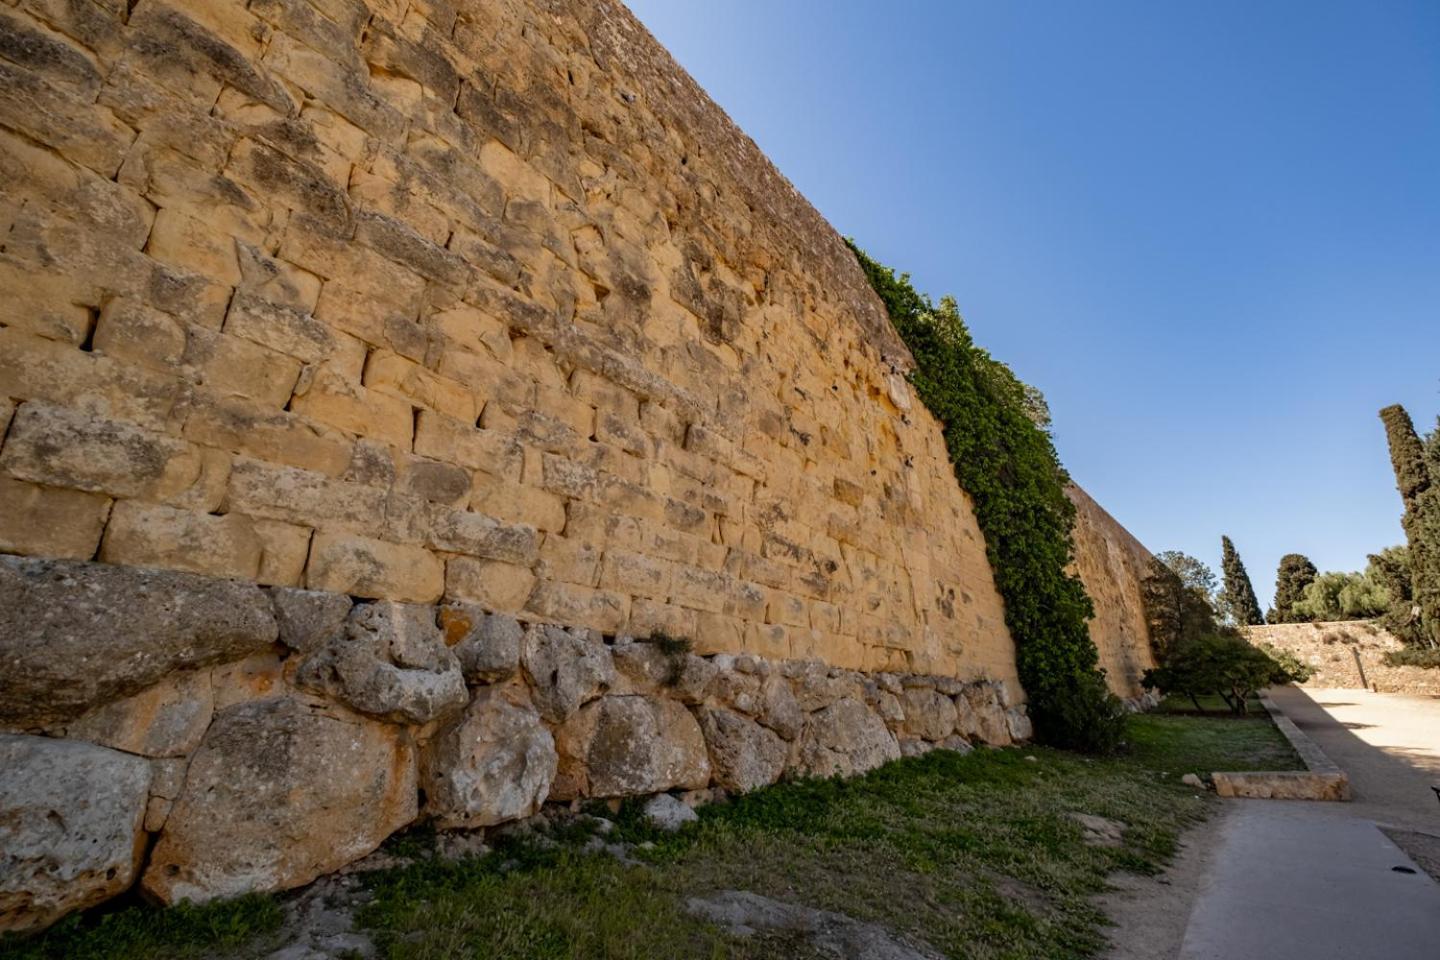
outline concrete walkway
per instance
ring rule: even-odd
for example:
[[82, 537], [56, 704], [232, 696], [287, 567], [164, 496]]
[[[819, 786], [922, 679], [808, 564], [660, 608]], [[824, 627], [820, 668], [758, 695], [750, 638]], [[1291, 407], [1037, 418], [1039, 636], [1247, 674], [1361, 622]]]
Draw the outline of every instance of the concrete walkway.
[[1233, 960], [1239, 956], [1276, 960], [1348, 960], [1372, 957], [1388, 960], [1435, 960], [1440, 957], [1440, 887], [1379, 829], [1377, 823], [1440, 835], [1440, 803], [1428, 786], [1440, 780], [1440, 700], [1375, 694], [1358, 690], [1305, 690], [1289, 688], [1272, 692], [1276, 703], [1350, 775], [1354, 803], [1247, 800], [1228, 801], [1217, 847], [1202, 880], [1178, 954], [1180, 960]]

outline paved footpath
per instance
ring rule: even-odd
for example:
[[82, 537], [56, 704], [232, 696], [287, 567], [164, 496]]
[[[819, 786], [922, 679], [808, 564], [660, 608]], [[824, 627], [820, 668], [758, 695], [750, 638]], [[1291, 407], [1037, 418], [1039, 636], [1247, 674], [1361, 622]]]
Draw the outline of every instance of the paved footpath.
[[1307, 690], [1288, 688], [1271, 692], [1279, 706], [1349, 774], [1355, 799], [1352, 803], [1257, 800], [1229, 800], [1218, 844], [1194, 904], [1179, 953], [1179, 960], [1230, 960], [1253, 957], [1269, 960], [1437, 960], [1440, 956], [1440, 887], [1379, 829], [1377, 823], [1440, 836], [1440, 803], [1429, 786], [1440, 781], [1440, 700], [1375, 694], [1358, 690]]

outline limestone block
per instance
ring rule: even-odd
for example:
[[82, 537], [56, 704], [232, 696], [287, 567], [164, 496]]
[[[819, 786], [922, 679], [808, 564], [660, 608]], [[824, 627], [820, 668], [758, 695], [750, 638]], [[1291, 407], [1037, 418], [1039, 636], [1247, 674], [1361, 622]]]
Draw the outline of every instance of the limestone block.
[[466, 680], [471, 683], [494, 683], [510, 679], [518, 671], [524, 630], [514, 618], [502, 614], [488, 613], [478, 605], [467, 603], [448, 603], [440, 609], [439, 618], [445, 641], [454, 651]]
[[140, 691], [175, 671], [226, 662], [269, 649], [277, 635], [277, 625], [267, 597], [253, 585], [183, 573], [115, 567], [101, 564], [0, 557], [0, 674], [8, 678], [0, 688], [0, 721], [21, 726], [73, 719], [93, 707]]
[[375, 351], [368, 359], [365, 368], [364, 386], [368, 389], [401, 397], [417, 406], [428, 408], [464, 422], [475, 422], [478, 411], [475, 394], [463, 384], [440, 375], [411, 360], [390, 351]]
[[773, 730], [786, 740], [793, 740], [800, 735], [804, 727], [805, 715], [788, 681], [781, 676], [773, 675], [764, 679], [759, 692], [759, 710], [757, 718], [761, 723]]
[[536, 577], [528, 568], [498, 561], [458, 556], [449, 559], [446, 565], [446, 595], [473, 600], [493, 611], [518, 614], [524, 608], [536, 583]]
[[404, 728], [359, 718], [289, 697], [240, 704], [219, 712], [190, 764], [183, 789], [152, 852], [142, 883], [146, 892], [168, 904], [187, 899], [196, 901], [297, 887], [370, 853], [393, 831], [411, 822], [417, 814], [417, 767], [415, 750]]
[[267, 591], [274, 606], [278, 627], [278, 640], [291, 649], [303, 653], [315, 652], [342, 633], [353, 604], [347, 595], [332, 592], [284, 587], [273, 587]]
[[542, 580], [535, 585], [524, 610], [543, 619], [566, 624], [573, 624], [607, 633], [617, 633], [628, 620], [630, 597], [610, 591], [595, 590], [563, 582]]
[[138, 694], [97, 707], [65, 726], [65, 736], [142, 756], [158, 758], [186, 756], [198, 746], [213, 714], [214, 700], [210, 671], [201, 670], [174, 673]]
[[356, 605], [350, 612], [343, 635], [333, 635], [321, 650], [307, 658], [296, 674], [296, 683], [303, 689], [328, 694], [360, 712], [397, 723], [422, 724], [453, 714], [465, 705], [468, 697], [459, 659], [445, 643], [432, 606], [382, 601]]
[[336, 333], [304, 311], [245, 292], [237, 292], [226, 315], [224, 331], [227, 335], [247, 340], [307, 363], [319, 363], [332, 359], [340, 348]]
[[676, 789], [701, 789], [709, 783], [711, 769], [704, 738], [697, 721], [684, 706], [672, 700], [639, 696], [609, 696], [586, 705], [556, 730], [556, 743], [560, 761], [550, 799], [560, 801], [586, 796], [601, 797], [634, 796]]
[[209, 224], [193, 218], [174, 208], [164, 208], [157, 213], [145, 252], [159, 261], [208, 277], [213, 277], [223, 284], [233, 286], [241, 280], [238, 257], [233, 237], [216, 229]]
[[906, 735], [932, 741], [940, 741], [955, 733], [958, 712], [952, 699], [930, 688], [909, 687], [905, 689], [901, 704], [904, 718], [900, 725], [901, 731]]
[[294, 586], [302, 582], [308, 555], [312, 531], [308, 527], [294, 525], [272, 520], [255, 520], [253, 524], [255, 532], [261, 543], [261, 559], [256, 581], [266, 585]]
[[708, 748], [713, 780], [717, 786], [737, 792], [746, 792], [776, 782], [783, 773], [788, 753], [788, 746], [776, 733], [737, 713], [721, 708], [701, 708], [696, 713]]
[[524, 485], [490, 473], [476, 472], [469, 503], [471, 509], [511, 523], [527, 524], [545, 532], [558, 533], [565, 528], [566, 520], [565, 502], [562, 498], [537, 488]]
[[161, 505], [126, 500], [115, 503], [98, 559], [111, 564], [154, 567], [249, 580], [258, 580], [261, 564], [263, 544], [250, 518], [235, 514], [218, 516], [181, 510]]
[[527, 525], [503, 523], [485, 515], [465, 510], [439, 509], [432, 518], [427, 542], [435, 548], [520, 565], [531, 565], [538, 557], [540, 539], [535, 529]]
[[164, 500], [181, 497], [205, 479], [204, 456], [195, 445], [118, 421], [98, 419], [70, 409], [33, 401], [19, 405], [0, 457], [0, 468], [11, 476], [38, 483], [125, 497]]
[[585, 629], [572, 629], [536, 624], [526, 630], [521, 656], [526, 676], [531, 684], [535, 705], [543, 717], [551, 723], [562, 723], [582, 705], [604, 693], [616, 684], [617, 678], [611, 652], [598, 636]]
[[549, 794], [558, 763], [554, 739], [524, 695], [523, 688], [489, 687], [479, 690], [465, 712], [435, 736], [426, 753], [422, 778], [426, 799], [426, 811], [443, 828], [471, 828], [489, 826], [535, 814]]
[[143, 759], [86, 743], [33, 736], [0, 734], [0, 863], [0, 933], [38, 931], [67, 913], [97, 904], [127, 889], [133, 881], [144, 849], [143, 821], [151, 776], [150, 764]]
[[103, 306], [96, 324], [92, 343], [93, 349], [107, 355], [144, 365], [171, 368], [178, 366], [184, 354], [187, 341], [185, 327], [174, 318], [131, 298], [115, 298]]
[[354, 443], [339, 431], [307, 420], [288, 411], [264, 410], [241, 397], [218, 397], [200, 393], [192, 400], [183, 433], [185, 438], [195, 443], [227, 450], [276, 465], [296, 468], [334, 477], [344, 472], [350, 462]]
[[803, 776], [850, 776], [867, 771], [901, 756], [899, 744], [876, 713], [857, 700], [844, 698], [816, 712], [809, 717], [800, 740], [796, 760], [796, 772]]
[[56, 488], [0, 477], [0, 552], [68, 559], [88, 559], [94, 557], [111, 503], [109, 498], [99, 494]]
[[369, 598], [426, 603], [435, 601], [441, 596], [444, 586], [443, 565], [435, 556], [422, 548], [391, 543], [360, 536], [321, 530], [313, 538], [305, 583], [307, 587]]
[[397, 397], [373, 391], [347, 379], [331, 366], [326, 365], [315, 370], [308, 380], [302, 379], [289, 408], [294, 412], [349, 433], [381, 440], [407, 450], [411, 445], [414, 417], [410, 403]]
[[601, 588], [661, 601], [670, 593], [671, 565], [664, 561], [620, 550], [607, 550], [602, 558], [599, 584]]
[[678, 638], [690, 639], [696, 637], [698, 630], [697, 612], [675, 605], [653, 601], [640, 597], [632, 599], [629, 621], [626, 628], [629, 633], [643, 638], [659, 633]]
[[963, 736], [995, 746], [1008, 745], [1011, 741], [1008, 718], [999, 698], [997, 686], [988, 683], [980, 682], [967, 685], [963, 693], [953, 698], [957, 709], [957, 731]]
[[[518, 483], [521, 463], [521, 448], [512, 436], [496, 431], [483, 429], [431, 410], [421, 410], [415, 419], [414, 452], [419, 455], [453, 463], [496, 476], [508, 477]], [[484, 504], [477, 501], [473, 505], [484, 511]]]

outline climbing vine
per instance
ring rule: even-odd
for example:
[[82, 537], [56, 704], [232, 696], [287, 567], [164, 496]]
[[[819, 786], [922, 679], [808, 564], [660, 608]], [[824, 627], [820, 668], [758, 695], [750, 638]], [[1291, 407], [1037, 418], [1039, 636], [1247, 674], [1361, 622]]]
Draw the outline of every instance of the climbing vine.
[[1082, 581], [1068, 569], [1073, 558], [1075, 507], [1064, 491], [1068, 481], [1048, 431], [1049, 415], [1040, 393], [1019, 380], [1009, 368], [976, 345], [952, 297], [942, 298], [938, 305], [915, 289], [907, 276], [875, 262], [850, 240], [851, 247], [916, 363], [909, 378], [922, 402], [942, 422], [947, 449], [960, 485], [972, 498], [1010, 631], [1016, 644], [1019, 677], [1026, 690], [1037, 736], [1052, 745], [1102, 752], [1116, 748], [1124, 728], [1124, 708], [1107, 689], [1087, 623], [1095, 611]]

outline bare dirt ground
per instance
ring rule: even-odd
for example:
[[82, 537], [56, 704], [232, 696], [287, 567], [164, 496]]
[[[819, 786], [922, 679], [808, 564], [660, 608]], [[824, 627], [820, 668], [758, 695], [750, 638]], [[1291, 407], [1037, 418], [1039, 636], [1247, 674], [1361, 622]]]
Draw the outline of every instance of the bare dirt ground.
[[1206, 821], [1183, 836], [1181, 852], [1174, 862], [1163, 874], [1153, 877], [1119, 873], [1110, 879], [1116, 890], [1099, 899], [1099, 905], [1115, 923], [1110, 933], [1111, 947], [1103, 956], [1104, 960], [1171, 960], [1178, 955], [1194, 902], [1209, 871], [1230, 807], [1224, 804]]

